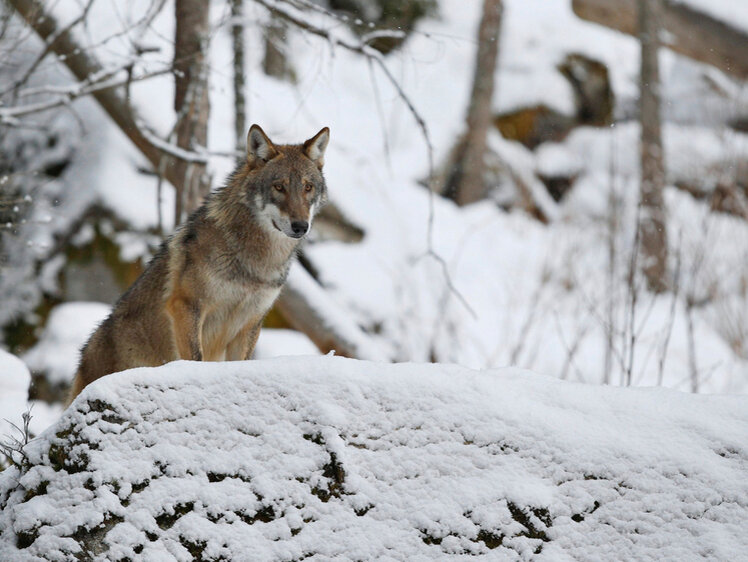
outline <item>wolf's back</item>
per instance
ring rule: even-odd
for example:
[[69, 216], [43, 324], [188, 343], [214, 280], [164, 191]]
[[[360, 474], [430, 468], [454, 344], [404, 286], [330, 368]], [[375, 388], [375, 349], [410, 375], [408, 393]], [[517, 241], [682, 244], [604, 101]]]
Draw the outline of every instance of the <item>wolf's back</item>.
[[103, 376], [126, 369], [144, 366], [156, 366], [177, 358], [169, 319], [165, 309], [169, 289], [171, 285], [169, 261], [171, 238], [162, 245], [143, 273], [115, 304], [111, 313], [97, 328], [82, 349], [80, 364], [74, 380], [69, 402], [87, 385]]

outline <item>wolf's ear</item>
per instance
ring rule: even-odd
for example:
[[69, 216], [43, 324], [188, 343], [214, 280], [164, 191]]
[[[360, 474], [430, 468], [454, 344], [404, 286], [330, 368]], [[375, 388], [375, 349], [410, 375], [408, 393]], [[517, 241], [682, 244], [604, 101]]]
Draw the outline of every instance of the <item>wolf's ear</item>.
[[247, 138], [247, 159], [250, 164], [257, 165], [268, 161], [278, 154], [278, 151], [259, 125], [253, 124], [250, 129]]
[[313, 137], [304, 143], [304, 149], [307, 156], [321, 169], [324, 164], [324, 154], [328, 144], [330, 131], [328, 127], [325, 127]]

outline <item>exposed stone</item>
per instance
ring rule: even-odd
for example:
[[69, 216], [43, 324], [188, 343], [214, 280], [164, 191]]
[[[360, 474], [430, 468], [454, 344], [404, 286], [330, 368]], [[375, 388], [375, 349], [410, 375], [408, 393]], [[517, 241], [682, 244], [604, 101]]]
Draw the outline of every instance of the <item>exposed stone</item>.
[[493, 122], [505, 139], [518, 141], [532, 150], [543, 142], [552, 141], [558, 142], [564, 139], [577, 123], [574, 118], [560, 113], [542, 104], [536, 106], [528, 107], [497, 115]]

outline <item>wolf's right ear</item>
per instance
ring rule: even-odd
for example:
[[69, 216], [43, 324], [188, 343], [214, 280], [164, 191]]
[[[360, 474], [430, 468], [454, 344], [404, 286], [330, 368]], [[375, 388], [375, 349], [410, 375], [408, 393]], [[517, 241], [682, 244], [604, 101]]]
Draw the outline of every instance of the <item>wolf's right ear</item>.
[[268, 161], [279, 153], [271, 141], [259, 125], [253, 124], [250, 128], [247, 138], [247, 160], [252, 167], [258, 166]]

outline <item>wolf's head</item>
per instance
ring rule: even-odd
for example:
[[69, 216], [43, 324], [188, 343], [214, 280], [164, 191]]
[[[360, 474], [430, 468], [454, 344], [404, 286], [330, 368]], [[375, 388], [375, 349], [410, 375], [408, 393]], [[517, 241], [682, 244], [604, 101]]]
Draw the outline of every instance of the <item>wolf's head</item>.
[[300, 238], [308, 233], [315, 213], [326, 200], [326, 186], [322, 171], [324, 155], [329, 139], [329, 130], [326, 126], [313, 137], [300, 145], [275, 145], [256, 123], [250, 128], [247, 139], [247, 162], [252, 179], [248, 187], [247, 200], [264, 227], [292, 238]]

